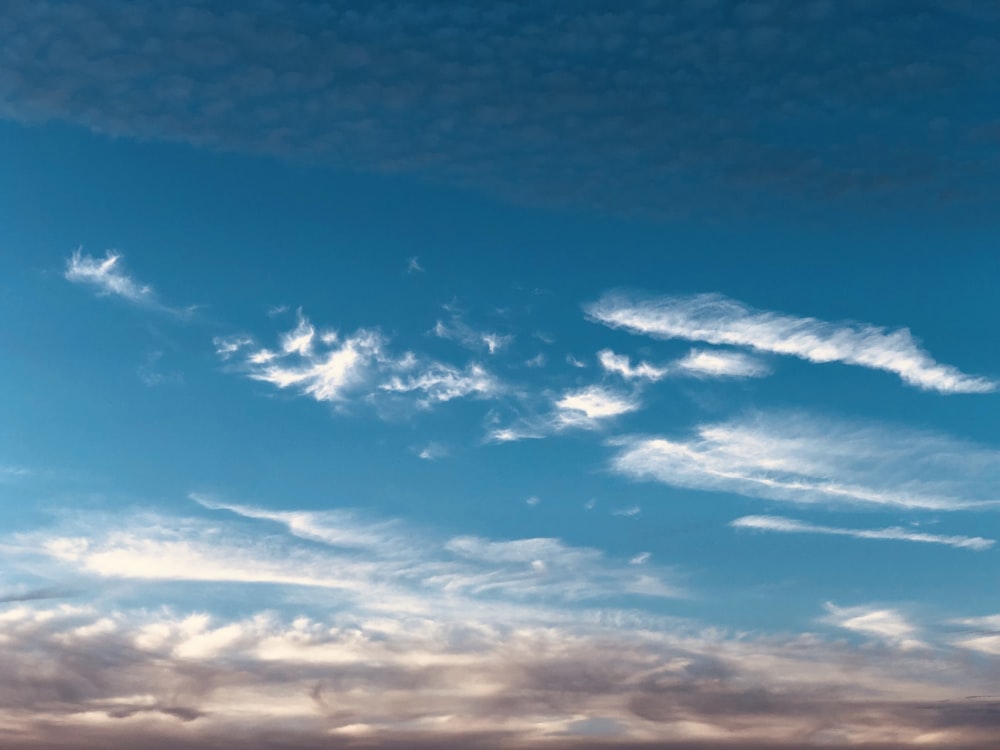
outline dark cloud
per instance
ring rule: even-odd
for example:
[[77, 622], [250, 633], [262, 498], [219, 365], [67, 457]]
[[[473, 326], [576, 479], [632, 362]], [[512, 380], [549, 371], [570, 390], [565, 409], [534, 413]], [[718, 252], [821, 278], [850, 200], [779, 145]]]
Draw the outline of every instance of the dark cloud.
[[766, 2], [613, 3], [603, 0], [574, 3], [572, 12], [521, 0], [486, 6], [460, 2], [280, 3], [257, 0], [237, 6], [219, 2], [43, 2], [11, 0], [0, 20], [0, 115], [27, 122], [59, 118], [114, 135], [177, 141], [377, 172], [403, 172], [526, 201], [584, 205], [659, 215], [746, 206], [772, 198], [818, 200], [837, 198], [968, 202], [997, 188], [998, 146], [991, 133], [996, 119], [986, 104], [1000, 94], [1000, 19], [992, 2], [928, 0]]

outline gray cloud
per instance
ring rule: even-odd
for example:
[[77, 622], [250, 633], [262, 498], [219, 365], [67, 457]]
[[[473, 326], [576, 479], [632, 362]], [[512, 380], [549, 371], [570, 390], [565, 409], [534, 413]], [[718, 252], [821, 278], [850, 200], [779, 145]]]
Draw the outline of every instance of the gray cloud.
[[113, 0], [45, 4], [16, 0], [6, 5], [0, 31], [6, 41], [0, 60], [0, 115], [27, 123], [59, 118], [105, 133], [257, 153], [380, 172], [404, 172], [523, 200], [584, 204], [659, 215], [752, 201], [751, 193], [820, 199], [856, 194], [924, 201], [971, 200], [997, 186], [995, 119], [965, 103], [995, 98], [1000, 74], [997, 17], [990, 2], [885, 2], [689, 2], [668, 7], [585, 0], [568, 13], [520, 0], [489, 8], [457, 2], [289, 3], [195, 3], [181, 7], [165, 0], [136, 4]]
[[[268, 613], [229, 621], [161, 613], [23, 607], [1, 611], [6, 638], [0, 643], [0, 715], [5, 747], [21, 748], [116, 746], [156, 747], [169, 741], [197, 749], [239, 745], [254, 748], [367, 747], [678, 747], [693, 748], [890, 747], [986, 748], [1000, 725], [1000, 704], [995, 699], [961, 697], [991, 685], [991, 665], [970, 663], [948, 650], [905, 651], [889, 646], [853, 646], [808, 635], [753, 639], [706, 631], [616, 626], [497, 627], [469, 615], [463, 619], [282, 619]], [[578, 717], [589, 716], [615, 735], [604, 742], [587, 735]]]

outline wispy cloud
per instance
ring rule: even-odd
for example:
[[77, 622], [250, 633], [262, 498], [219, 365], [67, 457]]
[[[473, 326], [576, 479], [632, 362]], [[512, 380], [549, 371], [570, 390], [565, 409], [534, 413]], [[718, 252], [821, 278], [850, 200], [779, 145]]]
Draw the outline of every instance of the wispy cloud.
[[988, 549], [994, 545], [995, 540], [981, 537], [973, 537], [958, 535], [943, 535], [920, 532], [900, 527], [891, 527], [879, 529], [859, 529], [835, 527], [814, 524], [778, 516], [745, 516], [732, 521], [730, 525], [736, 528], [752, 529], [758, 531], [789, 533], [803, 533], [845, 536], [858, 539], [901, 541], [947, 545], [952, 547], [979, 550]]
[[378, 386], [381, 390], [397, 393], [411, 393], [417, 391], [426, 394], [419, 403], [423, 406], [469, 396], [484, 397], [492, 397], [498, 395], [503, 389], [501, 383], [483, 367], [477, 364], [471, 364], [462, 370], [439, 363], [433, 363], [417, 374], [404, 377], [395, 376]]
[[924, 647], [925, 643], [915, 637], [918, 633], [918, 629], [908, 621], [904, 614], [895, 609], [870, 606], [840, 607], [828, 602], [825, 606], [827, 614], [822, 621], [840, 628], [880, 639], [905, 649]]
[[[495, 331], [477, 329], [465, 322], [461, 314], [454, 311], [449, 321], [438, 320], [432, 330], [433, 334], [440, 338], [453, 341], [473, 351], [485, 351], [492, 355], [506, 349], [514, 340], [514, 336], [510, 334], [501, 334]], [[454, 310], [451, 305], [447, 308]]]
[[723, 423], [701, 425], [690, 438], [634, 437], [617, 440], [618, 451], [612, 460], [612, 470], [633, 478], [659, 481], [670, 485], [802, 503], [859, 503], [917, 509], [953, 510], [998, 505], [997, 488], [1000, 484], [1000, 452], [932, 433], [827, 419], [800, 413], [759, 414]]
[[720, 350], [691, 350], [684, 358], [657, 366], [643, 360], [633, 365], [627, 355], [617, 354], [609, 349], [598, 351], [598, 359], [602, 367], [606, 372], [618, 375], [627, 380], [644, 380], [654, 382], [672, 376], [727, 378], [759, 377], [769, 373], [769, 368], [758, 359], [739, 352]]
[[268, 509], [223, 502], [195, 493], [192, 498], [206, 509], [231, 513], [246, 521], [276, 525], [286, 533], [265, 532], [223, 517], [210, 523], [199, 519], [145, 514], [117, 524], [109, 519], [76, 519], [65, 532], [24, 534], [16, 537], [18, 547], [43, 556], [83, 578], [172, 583], [225, 583], [329, 591], [367, 612], [430, 613], [458, 611], [470, 607], [504, 606], [525, 603], [599, 601], [622, 595], [669, 597], [684, 595], [668, 569], [635, 571], [625, 560], [610, 559], [596, 549], [569, 545], [556, 538], [496, 540], [468, 536], [443, 539], [397, 521], [372, 521], [346, 510], [310, 511]]
[[425, 272], [425, 268], [420, 264], [418, 256], [413, 256], [408, 259], [407, 264], [407, 273], [413, 274], [414, 273], [421, 273]]
[[895, 373], [905, 382], [918, 388], [946, 393], [983, 393], [995, 391], [997, 384], [995, 380], [965, 374], [954, 367], [938, 363], [920, 348], [907, 329], [890, 330], [872, 325], [846, 322], [832, 323], [808, 317], [798, 317], [753, 309], [737, 301], [718, 295], [642, 297], [616, 293], [606, 295], [586, 308], [589, 318], [609, 326], [664, 339], [676, 338], [719, 345], [742, 346], [764, 352], [794, 356], [816, 363], [838, 362]]
[[97, 258], [83, 253], [82, 249], [76, 249], [68, 260], [64, 276], [70, 282], [87, 285], [97, 290], [98, 296], [116, 296], [140, 306], [178, 315], [187, 315], [193, 311], [194, 307], [182, 309], [168, 307], [160, 302], [152, 286], [138, 282], [123, 269], [121, 254], [109, 249], [104, 258]]
[[415, 403], [422, 408], [464, 397], [488, 398], [498, 396], [504, 389], [502, 383], [481, 364], [471, 363], [462, 368], [417, 356], [410, 351], [398, 356], [390, 350], [388, 340], [376, 329], [359, 329], [347, 336], [331, 330], [318, 330], [300, 310], [296, 326], [279, 336], [279, 349], [258, 346], [252, 337], [241, 335], [215, 338], [216, 352], [221, 359], [231, 362], [240, 357], [239, 367], [249, 378], [271, 384], [281, 389], [293, 389], [318, 401], [339, 404], [362, 398], [377, 401], [379, 396], [420, 394]]
[[644, 380], [657, 381], [669, 375], [672, 369], [669, 365], [658, 366], [645, 362], [640, 362], [633, 366], [628, 356], [617, 354], [609, 349], [598, 351], [598, 360], [603, 369], [607, 372], [619, 375], [627, 380]]
[[1000, 657], [1000, 614], [979, 617], [955, 619], [952, 624], [959, 626], [966, 634], [951, 641], [952, 645], [984, 654]]
[[589, 429], [596, 428], [606, 421], [639, 409], [641, 404], [633, 395], [600, 386], [589, 386], [584, 388], [566, 392], [554, 402], [555, 410], [555, 421], [558, 427], [577, 427]]
[[528, 439], [539, 439], [569, 430], [601, 430], [613, 424], [616, 419], [641, 408], [641, 402], [635, 394], [600, 385], [591, 385], [580, 388], [572, 388], [555, 396], [549, 395], [547, 404], [527, 416], [523, 416], [504, 426], [492, 426], [487, 435], [487, 442], [511, 442]]

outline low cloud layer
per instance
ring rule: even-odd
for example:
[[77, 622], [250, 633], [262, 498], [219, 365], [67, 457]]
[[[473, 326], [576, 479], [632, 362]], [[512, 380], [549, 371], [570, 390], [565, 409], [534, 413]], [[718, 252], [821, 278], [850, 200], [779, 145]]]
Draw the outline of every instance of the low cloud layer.
[[587, 313], [594, 320], [614, 328], [664, 339], [681, 339], [719, 345], [740, 346], [763, 352], [793, 356], [815, 363], [839, 362], [894, 373], [909, 385], [943, 393], [985, 393], [997, 390], [996, 380], [964, 374], [953, 366], [939, 363], [919, 347], [907, 329], [889, 330], [874, 325], [845, 322], [836, 323], [753, 309], [737, 301], [718, 295], [643, 297], [610, 293], [587, 307]]

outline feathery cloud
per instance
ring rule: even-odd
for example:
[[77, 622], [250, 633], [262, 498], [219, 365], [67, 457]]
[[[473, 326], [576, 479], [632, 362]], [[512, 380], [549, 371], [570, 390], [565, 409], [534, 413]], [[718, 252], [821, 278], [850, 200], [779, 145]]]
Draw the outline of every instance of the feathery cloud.
[[618, 450], [611, 463], [613, 471], [637, 479], [655, 480], [671, 485], [800, 503], [858, 503], [916, 509], [952, 510], [996, 506], [1000, 501], [996, 493], [1000, 483], [1000, 452], [935, 434], [861, 423], [841, 422], [799, 413], [776, 413], [699, 426], [694, 436], [684, 440], [659, 437], [634, 437], [615, 440]]
[[963, 373], [954, 367], [938, 363], [919, 346], [907, 329], [890, 330], [872, 325], [845, 322], [833, 323], [816, 319], [757, 310], [720, 295], [641, 297], [616, 293], [606, 295], [586, 308], [589, 318], [609, 326], [664, 339], [676, 338], [718, 345], [741, 346], [764, 352], [794, 356], [816, 363], [840, 362], [894, 373], [909, 385], [944, 393], [986, 393], [996, 390], [996, 381]]
[[217, 337], [214, 341], [218, 357], [231, 362], [239, 355], [241, 360], [237, 366], [251, 379], [269, 383], [281, 389], [293, 389], [318, 401], [343, 404], [353, 399], [365, 398], [377, 402], [380, 396], [422, 394], [415, 403], [422, 408], [464, 397], [490, 398], [499, 395], [504, 389], [500, 381], [482, 365], [471, 363], [462, 368], [419, 357], [411, 352], [396, 356], [389, 349], [387, 339], [376, 329], [359, 329], [348, 336], [329, 330], [320, 331], [299, 311], [296, 326], [279, 337], [279, 350], [258, 346], [251, 337], [244, 335]]
[[123, 270], [121, 261], [123, 256], [109, 249], [103, 259], [84, 254], [79, 247], [68, 259], [64, 276], [69, 282], [87, 285], [96, 289], [98, 296], [117, 296], [139, 306], [170, 313], [179, 316], [189, 315], [196, 308], [190, 307], [181, 309], [168, 307], [160, 302], [152, 286], [139, 282]]
[[834, 527], [815, 524], [778, 516], [761, 516], [746, 516], [736, 519], [729, 524], [734, 527], [761, 531], [785, 533], [806, 533], [845, 536], [858, 539], [901, 541], [938, 544], [973, 550], [987, 550], [995, 544], [995, 540], [979, 537], [931, 534], [898, 527], [891, 527], [879, 529], [861, 529]]

